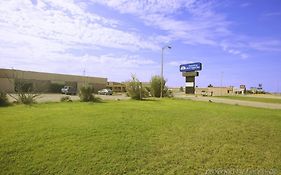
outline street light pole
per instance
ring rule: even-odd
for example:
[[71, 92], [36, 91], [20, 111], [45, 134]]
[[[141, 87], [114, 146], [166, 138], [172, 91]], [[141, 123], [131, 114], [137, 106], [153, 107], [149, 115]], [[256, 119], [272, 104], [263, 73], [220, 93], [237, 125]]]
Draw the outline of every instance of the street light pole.
[[161, 54], [162, 52], [161, 59], [161, 82], [160, 86], [161, 90], [160, 98], [164, 97], [163, 96], [163, 78], [164, 80], [163, 71], [163, 61], [164, 53], [164, 49], [168, 48], [169, 49], [173, 48], [172, 47], [167, 45], [167, 46], [162, 47], [162, 51]]

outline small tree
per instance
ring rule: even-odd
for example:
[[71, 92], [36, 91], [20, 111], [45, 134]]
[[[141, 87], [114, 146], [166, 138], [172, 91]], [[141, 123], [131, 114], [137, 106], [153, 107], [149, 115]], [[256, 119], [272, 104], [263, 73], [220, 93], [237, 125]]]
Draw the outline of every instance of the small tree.
[[72, 102], [71, 97], [69, 96], [64, 96], [62, 97], [61, 97], [60, 101], [63, 102]]
[[4, 92], [0, 92], [0, 106], [8, 106], [9, 104], [8, 98], [6, 93]]
[[13, 79], [16, 81], [14, 81], [11, 79], [6, 75], [7, 79], [11, 82], [10, 83], [15, 85], [15, 94], [11, 93], [8, 93], [9, 96], [14, 99], [16, 103], [20, 103], [24, 104], [31, 105], [34, 103], [36, 103], [36, 98], [37, 98], [41, 95], [37, 92], [36, 91], [34, 87], [33, 88], [33, 83], [31, 82], [24, 81], [23, 78], [21, 78], [13, 73]]
[[145, 88], [142, 87], [142, 83], [139, 81], [135, 75], [132, 75], [132, 79], [127, 82], [126, 85], [127, 83], [126, 87], [128, 95], [129, 96], [133, 99], [137, 100], [141, 100], [149, 95], [148, 94], [148, 93]]
[[93, 94], [92, 93], [92, 88], [90, 87], [83, 86], [85, 87], [81, 87], [79, 93], [80, 100], [83, 102], [91, 102], [95, 101], [95, 98]]
[[26, 83], [19, 79], [15, 84], [15, 89], [16, 95], [10, 94], [8, 95], [11, 97], [14, 99], [15, 99], [16, 103], [26, 104], [27, 105], [31, 105], [35, 103], [36, 103], [36, 98], [37, 98], [41, 95], [35, 91], [32, 85], [32, 83]]
[[181, 86], [179, 89], [180, 92], [184, 92], [184, 88]]
[[[157, 75], [154, 76], [153, 75], [150, 81], [151, 89], [151, 95], [154, 97], [158, 97], [158, 99], [161, 95], [161, 77]], [[169, 96], [170, 92], [168, 95], [167, 91], [168, 93], [168, 89], [165, 85], [166, 83], [166, 79], [165, 81], [163, 77], [162, 82], [163, 82], [162, 86], [163, 92], [163, 97], [165, 97]]]

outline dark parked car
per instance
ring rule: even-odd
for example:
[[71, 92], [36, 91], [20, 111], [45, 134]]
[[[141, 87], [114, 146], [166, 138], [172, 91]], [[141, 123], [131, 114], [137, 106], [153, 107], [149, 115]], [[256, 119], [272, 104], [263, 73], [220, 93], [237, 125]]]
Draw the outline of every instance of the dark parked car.
[[103, 95], [112, 95], [113, 93], [114, 92], [110, 89], [101, 89], [103, 90], [99, 90], [98, 93], [98, 94]]
[[61, 89], [61, 93], [63, 94], [70, 95], [76, 95], [77, 91], [76, 88], [75, 88], [71, 86], [65, 86]]

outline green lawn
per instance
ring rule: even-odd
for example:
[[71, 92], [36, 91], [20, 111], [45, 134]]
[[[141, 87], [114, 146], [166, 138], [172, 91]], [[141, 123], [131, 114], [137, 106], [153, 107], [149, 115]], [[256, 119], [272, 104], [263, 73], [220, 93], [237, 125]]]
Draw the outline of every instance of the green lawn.
[[276, 98], [271, 98], [255, 97], [239, 96], [216, 96], [220, 98], [225, 98], [229, 99], [238, 100], [250, 101], [259, 102], [270, 103], [274, 103], [281, 104], [281, 99], [279, 98], [280, 99]]
[[59, 103], [39, 104], [31, 107], [19, 105], [0, 109], [0, 174], [205, 174], [206, 170], [222, 169], [255, 170], [260, 169], [281, 172], [281, 110], [271, 110], [194, 101], [166, 99], [159, 101], [113, 101], [101, 103]]

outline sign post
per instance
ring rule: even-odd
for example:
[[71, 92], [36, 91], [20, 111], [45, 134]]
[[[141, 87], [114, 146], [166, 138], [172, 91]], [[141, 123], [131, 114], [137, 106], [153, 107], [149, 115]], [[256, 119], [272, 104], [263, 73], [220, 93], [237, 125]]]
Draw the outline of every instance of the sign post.
[[188, 94], [194, 94], [195, 92], [195, 77], [198, 76], [199, 76], [199, 72], [196, 72], [202, 70], [202, 63], [197, 62], [197, 63], [184, 64], [180, 65], [180, 72], [182, 72], [182, 76], [185, 77], [186, 84], [185, 85], [185, 93]]

